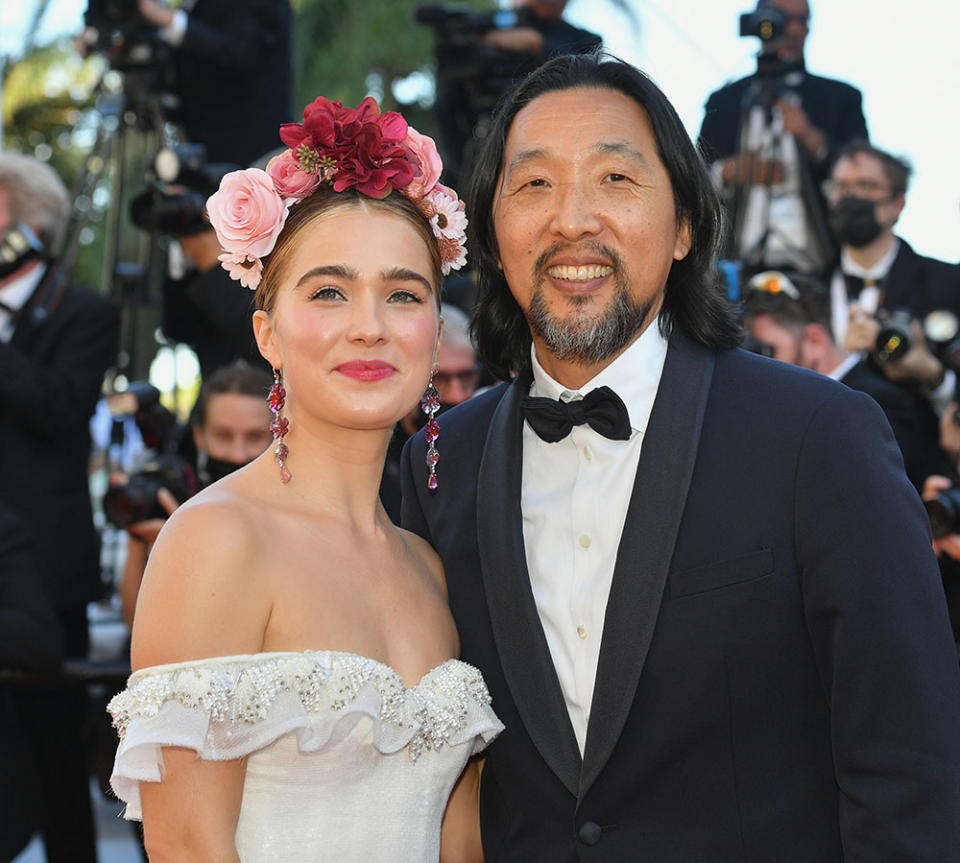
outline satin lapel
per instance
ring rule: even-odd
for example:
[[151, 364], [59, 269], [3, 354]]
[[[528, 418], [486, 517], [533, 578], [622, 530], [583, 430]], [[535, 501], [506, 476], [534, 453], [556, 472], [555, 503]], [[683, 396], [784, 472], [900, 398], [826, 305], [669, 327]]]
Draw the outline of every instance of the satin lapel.
[[581, 800], [607, 762], [619, 738], [631, 708], [657, 620], [665, 583], [693, 470], [714, 366], [714, 354], [678, 334], [672, 337], [642, 449], [616, 561], [606, 613], [578, 796]]
[[573, 795], [577, 793], [581, 762], [579, 750], [530, 586], [523, 539], [520, 494], [522, 467], [522, 417], [518, 408], [523, 386], [515, 381], [503, 397], [492, 419], [480, 466], [477, 499], [478, 531], [483, 578], [495, 641], [506, 680], [527, 732], [545, 761]]

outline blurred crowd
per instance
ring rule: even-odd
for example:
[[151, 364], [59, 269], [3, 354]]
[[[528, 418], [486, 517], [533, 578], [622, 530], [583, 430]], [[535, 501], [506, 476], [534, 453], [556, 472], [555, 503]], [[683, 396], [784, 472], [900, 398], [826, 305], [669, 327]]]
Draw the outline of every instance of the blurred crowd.
[[[250, 327], [251, 297], [219, 267], [217, 237], [202, 219], [174, 223], [171, 259], [163, 279], [163, 331], [170, 341], [189, 345], [197, 354], [203, 383], [187, 424], [178, 424], [149, 384], [105, 396], [103, 384], [117, 360], [120, 310], [103, 295], [73, 283], [58, 261], [72, 206], [64, 183], [48, 165], [26, 154], [0, 153], [0, 386], [4, 394], [0, 428], [0, 740], [6, 766], [0, 779], [0, 860], [12, 860], [34, 832], [42, 832], [49, 861], [96, 861], [95, 838], [89, 798], [90, 749], [88, 692], [62, 665], [90, 659], [89, 603], [107, 602], [130, 625], [151, 544], [167, 518], [186, 497], [254, 458], [270, 445], [269, 367], [256, 351]], [[960, 369], [960, 265], [921, 256], [895, 230], [908, 199], [911, 167], [906, 160], [871, 143], [857, 87], [808, 72], [802, 50], [812, 22], [807, 0], [770, 0], [740, 25], [762, 41], [756, 72], [708, 96], [698, 145], [724, 198], [728, 231], [718, 281], [742, 316], [746, 348], [843, 382], [872, 396], [884, 410], [901, 448], [906, 474], [927, 503], [955, 635], [960, 636], [960, 421], [957, 392]], [[206, 165], [264, 164], [290, 111], [290, 11], [287, 3], [186, 1], [175, 12], [156, 0], [139, 0], [140, 13], [172, 51], [182, 95], [179, 123], [185, 140], [204, 145]], [[469, 271], [451, 277], [443, 312], [443, 340], [434, 379], [443, 413], [496, 381], [478, 362], [470, 331], [472, 287]], [[483, 43], [512, 57], [508, 81], [555, 52], [596, 49], [600, 38], [563, 22], [564, 2], [519, 2], [525, 17], [483, 32]], [[394, 428], [380, 496], [391, 518], [400, 521], [399, 458], [406, 439], [421, 430], [427, 418], [417, 406]], [[454, 149], [448, 163], [469, 170], [468, 141], [452, 129], [441, 98], [436, 125]], [[90, 461], [96, 449], [106, 453], [111, 487], [105, 501], [91, 500]], [[101, 543], [109, 533], [123, 560], [114, 573], [103, 573]], [[184, 187], [172, 182], [162, 193], [180, 199]], [[108, 419], [91, 427], [98, 405]], [[850, 507], [870, 507], [871, 501], [850, 500]]]

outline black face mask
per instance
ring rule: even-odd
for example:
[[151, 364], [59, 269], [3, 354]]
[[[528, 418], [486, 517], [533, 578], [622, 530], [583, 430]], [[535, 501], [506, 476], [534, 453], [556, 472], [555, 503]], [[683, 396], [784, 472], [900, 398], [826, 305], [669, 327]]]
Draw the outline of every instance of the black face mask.
[[228, 475], [244, 465], [214, 458], [205, 452], [199, 452], [197, 459], [198, 473], [204, 487], [209, 485]]
[[867, 246], [877, 238], [883, 229], [877, 219], [875, 209], [878, 202], [849, 196], [841, 199], [833, 206], [829, 214], [829, 224], [832, 231], [841, 243], [856, 248]]

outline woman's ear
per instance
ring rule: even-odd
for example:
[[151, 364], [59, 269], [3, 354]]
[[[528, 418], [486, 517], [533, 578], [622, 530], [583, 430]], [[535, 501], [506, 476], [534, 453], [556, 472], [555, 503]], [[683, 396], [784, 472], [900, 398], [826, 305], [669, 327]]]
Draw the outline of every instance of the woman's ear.
[[276, 332], [272, 318], [264, 311], [259, 309], [254, 312], [252, 321], [255, 338], [260, 353], [270, 364], [272, 368], [280, 368], [282, 364], [276, 344], [275, 336]]

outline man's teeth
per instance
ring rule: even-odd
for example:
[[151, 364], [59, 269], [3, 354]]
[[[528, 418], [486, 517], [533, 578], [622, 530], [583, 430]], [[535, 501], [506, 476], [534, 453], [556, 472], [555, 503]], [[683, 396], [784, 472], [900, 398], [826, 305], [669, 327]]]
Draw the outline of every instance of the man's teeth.
[[547, 269], [547, 274], [552, 278], [570, 281], [589, 281], [609, 275], [613, 272], [613, 267], [606, 265], [593, 265], [571, 266], [552, 266]]

